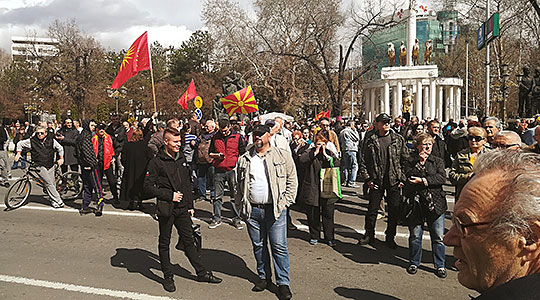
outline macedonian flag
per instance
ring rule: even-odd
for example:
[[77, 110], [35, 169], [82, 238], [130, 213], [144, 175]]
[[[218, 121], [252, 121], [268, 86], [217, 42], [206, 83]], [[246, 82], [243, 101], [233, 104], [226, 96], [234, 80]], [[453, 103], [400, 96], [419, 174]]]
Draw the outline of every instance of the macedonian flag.
[[123, 59], [118, 73], [111, 87], [113, 89], [117, 89], [121, 87], [128, 79], [138, 74], [139, 71], [147, 70], [151, 69], [149, 50], [147, 38], [147, 32], [145, 32], [134, 42], [128, 50]]
[[220, 99], [224, 107], [229, 115], [236, 113], [246, 114], [252, 112], [258, 111], [258, 106], [255, 100], [251, 86], [245, 88], [232, 94]]

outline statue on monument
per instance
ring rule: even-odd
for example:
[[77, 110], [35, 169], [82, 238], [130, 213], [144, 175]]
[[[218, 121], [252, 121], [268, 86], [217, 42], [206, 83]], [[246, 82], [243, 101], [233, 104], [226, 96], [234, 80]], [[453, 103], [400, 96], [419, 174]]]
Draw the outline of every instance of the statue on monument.
[[431, 63], [431, 56], [433, 49], [432, 41], [433, 40], [429, 39], [427, 41], [426, 39], [425, 46], [424, 61], [425, 65], [430, 65]]
[[221, 98], [229, 95], [246, 87], [247, 85], [241, 74], [235, 71], [232, 71], [226, 76], [222, 85], [222, 94], [217, 94], [216, 98], [213, 102], [213, 111], [214, 119], [216, 120], [220, 119], [222, 115], [226, 113], [226, 111], [222, 104], [220, 100]]
[[532, 112], [530, 116], [540, 113], [540, 69], [536, 67], [535, 72], [535, 74], [533, 79], [532, 90], [532, 96], [530, 102], [531, 102]]
[[406, 91], [403, 91], [402, 102], [402, 114], [404, 118], [408, 121], [410, 120], [411, 111], [412, 111], [413, 100], [408, 90], [404, 90]]
[[388, 57], [388, 65], [389, 67], [393, 67], [395, 63], [395, 48], [393, 43], [388, 43], [388, 51], [387, 49]]
[[532, 116], [532, 100], [531, 98], [533, 82], [532, 78], [530, 76], [530, 71], [528, 67], [523, 67], [522, 69], [523, 73], [523, 77], [519, 83], [519, 94], [518, 111], [518, 115], [523, 117], [524, 116]]
[[406, 66], [407, 60], [407, 49], [406, 49], [404, 41], [401, 41], [400, 52], [400, 65], [402, 66]]
[[418, 39], [415, 39], [415, 44], [413, 45], [412, 54], [412, 62], [414, 66], [419, 65], [418, 58], [419, 60], [419, 43]]

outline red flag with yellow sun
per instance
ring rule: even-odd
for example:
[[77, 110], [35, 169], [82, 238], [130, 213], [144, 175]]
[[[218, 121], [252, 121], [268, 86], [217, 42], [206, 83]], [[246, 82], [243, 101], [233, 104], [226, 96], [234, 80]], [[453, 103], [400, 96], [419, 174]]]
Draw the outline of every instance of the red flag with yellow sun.
[[147, 32], [144, 32], [131, 46], [128, 50], [123, 59], [120, 68], [116, 77], [112, 85], [111, 84], [111, 89], [117, 89], [121, 87], [128, 79], [138, 74], [139, 71], [147, 70], [151, 70], [151, 66], [147, 36]]
[[243, 89], [225, 97], [221, 98], [220, 100], [227, 112], [230, 116], [235, 113], [245, 114], [253, 112], [258, 111], [258, 106], [255, 100], [251, 86], [247, 86], [247, 87]]

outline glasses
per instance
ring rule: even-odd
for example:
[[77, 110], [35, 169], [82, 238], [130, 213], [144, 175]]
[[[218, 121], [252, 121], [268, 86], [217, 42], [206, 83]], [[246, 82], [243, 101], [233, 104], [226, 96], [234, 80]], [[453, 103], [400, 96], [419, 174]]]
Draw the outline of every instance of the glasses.
[[484, 137], [478, 136], [474, 136], [471, 135], [467, 136], [467, 139], [470, 141], [480, 142], [480, 141], [484, 140]]
[[452, 218], [453, 225], [454, 225], [461, 236], [463, 238], [465, 238], [468, 234], [468, 230], [466, 230], [470, 227], [475, 227], [479, 226], [488, 225], [492, 223], [493, 222], [482, 222], [463, 224], [457, 217], [453, 217], [455, 218]]
[[322, 127], [328, 127], [331, 125], [329, 124], [321, 124]]
[[45, 132], [36, 132], [36, 135], [45, 135]]
[[494, 143], [490, 145], [494, 148], [498, 148], [507, 149], [511, 147], [517, 146], [521, 146], [518, 144], [506, 144]]

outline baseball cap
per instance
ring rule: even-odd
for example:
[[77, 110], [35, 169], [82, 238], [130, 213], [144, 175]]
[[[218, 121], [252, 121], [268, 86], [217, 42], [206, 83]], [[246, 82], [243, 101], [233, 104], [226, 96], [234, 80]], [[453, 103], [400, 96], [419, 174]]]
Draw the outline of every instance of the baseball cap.
[[265, 133], [270, 132], [270, 127], [266, 125], [258, 125], [252, 130], [253, 134], [261, 134], [261, 135]]
[[381, 122], [386, 123], [391, 121], [391, 117], [387, 114], [386, 113], [382, 113], [378, 115], [375, 120], [377, 122]]
[[273, 127], [275, 125], [275, 121], [272, 119], [268, 119], [270, 120], [266, 120], [264, 125], [266, 125], [270, 127]]

